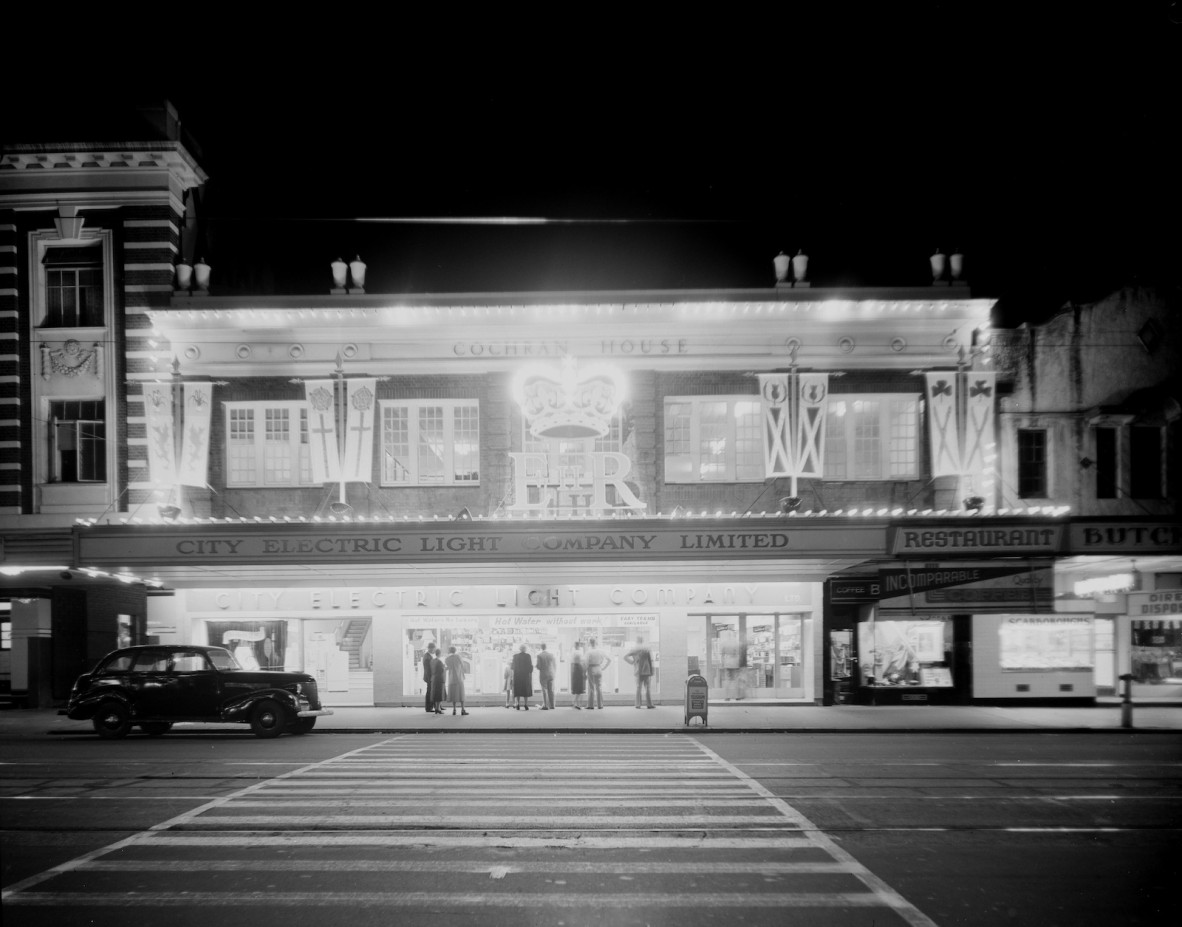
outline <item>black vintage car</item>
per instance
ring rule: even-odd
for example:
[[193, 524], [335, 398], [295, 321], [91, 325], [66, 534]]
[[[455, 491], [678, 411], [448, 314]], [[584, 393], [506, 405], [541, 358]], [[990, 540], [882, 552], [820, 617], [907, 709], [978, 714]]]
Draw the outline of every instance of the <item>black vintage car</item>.
[[167, 732], [175, 722], [247, 722], [258, 737], [274, 738], [285, 732], [302, 735], [312, 730], [318, 716], [333, 714], [321, 707], [315, 679], [306, 673], [244, 670], [229, 651], [220, 647], [185, 645], [148, 645], [119, 649], [103, 657], [92, 671], [76, 679], [66, 708], [59, 712], [75, 720], [91, 720], [95, 731], [103, 738], [124, 738], [136, 725], [147, 735], [158, 736]]

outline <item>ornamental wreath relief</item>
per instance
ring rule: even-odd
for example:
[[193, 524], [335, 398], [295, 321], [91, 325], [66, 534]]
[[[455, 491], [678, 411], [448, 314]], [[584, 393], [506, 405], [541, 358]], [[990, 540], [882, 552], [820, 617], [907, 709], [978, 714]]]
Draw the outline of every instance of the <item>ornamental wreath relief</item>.
[[71, 339], [66, 341], [60, 349], [54, 349], [44, 342], [40, 343], [43, 379], [48, 380], [54, 374], [67, 377], [76, 377], [86, 372], [90, 372], [96, 377], [101, 378], [102, 346], [96, 341], [89, 350], [83, 350], [77, 340]]

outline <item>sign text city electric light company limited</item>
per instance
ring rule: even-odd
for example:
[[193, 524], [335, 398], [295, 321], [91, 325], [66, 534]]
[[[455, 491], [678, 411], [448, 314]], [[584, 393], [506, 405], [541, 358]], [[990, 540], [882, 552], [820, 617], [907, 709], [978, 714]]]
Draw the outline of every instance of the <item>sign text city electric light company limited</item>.
[[97, 526], [77, 531], [77, 562], [90, 566], [145, 564], [231, 564], [354, 561], [377, 563], [422, 561], [611, 560], [623, 557], [660, 558], [745, 558], [837, 555], [876, 556], [885, 548], [885, 526], [832, 524], [793, 528], [732, 523], [720, 527], [652, 525], [628, 530], [548, 526], [544, 529], [523, 525], [497, 530], [442, 525], [437, 528], [411, 526], [386, 530], [353, 526], [333, 530], [301, 525], [285, 530], [251, 525], [228, 529], [199, 526], [139, 528]]

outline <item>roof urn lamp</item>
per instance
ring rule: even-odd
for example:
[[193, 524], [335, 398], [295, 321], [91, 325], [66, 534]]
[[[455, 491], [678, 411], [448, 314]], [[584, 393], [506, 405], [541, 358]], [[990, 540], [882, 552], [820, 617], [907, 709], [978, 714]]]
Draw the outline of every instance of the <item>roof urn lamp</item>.
[[364, 289], [366, 270], [367, 266], [358, 255], [354, 260], [349, 263], [349, 269], [352, 280], [352, 287], [354, 291], [364, 293]]
[[930, 264], [932, 273], [933, 283], [940, 281], [944, 276], [946, 264], [946, 256], [938, 247], [935, 252], [930, 256]]
[[949, 257], [949, 265], [951, 280], [956, 281], [962, 280], [964, 256], [960, 249], [954, 249], [953, 253]]
[[782, 251], [773, 259], [777, 284], [786, 282], [790, 267], [790, 258]]
[[798, 250], [797, 254], [792, 259], [792, 265], [794, 280], [794, 284], [799, 284], [804, 282], [806, 278], [809, 258], [802, 250]]
[[203, 292], [208, 292], [209, 288], [211, 268], [202, 258], [199, 258], [193, 267], [197, 288]]
[[191, 287], [193, 267], [186, 259], [182, 258], [175, 264], [176, 289], [179, 291], [188, 291]]
[[339, 256], [331, 265], [333, 280], [333, 292], [344, 292], [347, 284], [347, 278], [348, 266]]

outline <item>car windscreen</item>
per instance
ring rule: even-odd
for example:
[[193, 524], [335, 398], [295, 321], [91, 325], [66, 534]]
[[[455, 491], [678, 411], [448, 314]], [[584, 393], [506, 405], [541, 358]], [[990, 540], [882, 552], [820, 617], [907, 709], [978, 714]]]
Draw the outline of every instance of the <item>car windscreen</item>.
[[232, 671], [241, 670], [240, 666], [234, 657], [229, 651], [221, 649], [212, 649], [206, 652], [210, 660], [215, 668], [221, 671]]

